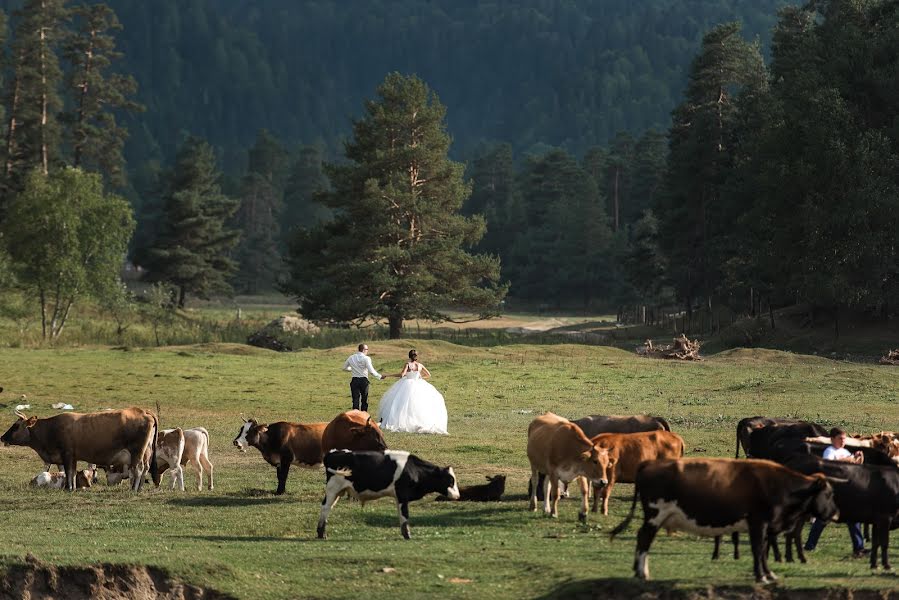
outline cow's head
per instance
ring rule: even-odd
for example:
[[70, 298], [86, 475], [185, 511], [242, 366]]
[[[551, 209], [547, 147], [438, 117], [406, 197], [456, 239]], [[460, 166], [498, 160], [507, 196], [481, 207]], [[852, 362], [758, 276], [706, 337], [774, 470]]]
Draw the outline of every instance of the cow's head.
[[486, 476], [487, 481], [492, 484], [500, 484], [504, 485], [506, 480], [506, 475], [496, 475], [494, 476]]
[[438, 486], [436, 490], [439, 493], [448, 497], [452, 500], [457, 500], [460, 498], [460, 494], [455, 474], [452, 467], [447, 467], [447, 468], [439, 470], [438, 477]]
[[598, 445], [594, 444], [590, 449], [583, 452], [578, 456], [581, 463], [581, 474], [593, 483], [594, 486], [603, 486], [607, 485], [610, 477], [610, 471], [614, 466], [616, 462], [616, 458], [610, 455], [608, 449], [602, 448]]
[[359, 450], [382, 451], [387, 450], [387, 446], [380, 429], [377, 424], [374, 423], [369, 416], [365, 424], [351, 427], [349, 431], [353, 437], [352, 444], [352, 449]]
[[122, 465], [115, 465], [107, 467], [106, 472], [107, 484], [111, 486], [113, 485], [117, 485], [123, 481], [130, 478], [130, 476], [128, 468]]
[[237, 435], [232, 443], [244, 453], [248, 446], [259, 446], [260, 436], [267, 432], [267, 424], [259, 425], [255, 419], [245, 419]]
[[[813, 480], [807, 489], [807, 491], [811, 498], [808, 508], [808, 512], [817, 519], [821, 519], [825, 522], [831, 520], [836, 520], [839, 515], [839, 511], [834, 499], [834, 494], [832, 486], [827, 477], [820, 473], [812, 476]], [[842, 481], [844, 484], [846, 480], [840, 480], [833, 478], [834, 481]]]
[[881, 433], [872, 435], [872, 447], [873, 447], [885, 453], [891, 458], [895, 460], [899, 459], [899, 440], [894, 432], [886, 432], [882, 431]]
[[33, 416], [29, 417], [20, 412], [16, 411], [16, 415], [18, 419], [0, 438], [0, 442], [6, 445], [13, 445], [26, 446], [30, 443], [31, 437], [31, 428], [37, 423], [38, 418]]

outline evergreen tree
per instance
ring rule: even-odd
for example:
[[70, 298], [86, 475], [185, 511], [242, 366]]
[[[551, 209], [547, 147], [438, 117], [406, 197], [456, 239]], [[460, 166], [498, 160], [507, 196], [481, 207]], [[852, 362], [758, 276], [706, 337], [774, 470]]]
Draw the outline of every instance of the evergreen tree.
[[66, 86], [71, 97], [71, 109], [61, 114], [61, 121], [67, 126], [66, 137], [72, 152], [72, 165], [103, 173], [109, 182], [118, 186], [124, 185], [124, 158], [122, 153], [127, 131], [117, 123], [115, 111], [141, 111], [143, 107], [129, 98], [136, 94], [137, 85], [133, 77], [116, 73], [106, 74], [113, 62], [120, 61], [124, 55], [115, 49], [114, 33], [122, 28], [114, 12], [104, 4], [81, 5], [72, 10], [77, 28], [67, 36], [62, 52], [69, 65], [66, 81]]
[[486, 233], [478, 246], [478, 250], [503, 257], [506, 253], [514, 238], [519, 223], [518, 214], [520, 205], [511, 146], [507, 144], [499, 144], [488, 149], [473, 161], [471, 176], [472, 182], [472, 193], [464, 208], [464, 212], [469, 215], [481, 214], [488, 224]]
[[18, 20], [11, 49], [13, 77], [8, 90], [8, 115], [5, 174], [7, 190], [20, 190], [25, 174], [37, 167], [46, 175], [58, 159], [60, 152], [60, 130], [56, 117], [63, 106], [58, 91], [62, 76], [56, 51], [64, 37], [68, 15], [63, 0], [26, 0], [20, 10], [14, 13]]
[[646, 210], [641, 219], [634, 224], [631, 244], [626, 259], [626, 267], [627, 277], [642, 303], [654, 303], [659, 300], [664, 281], [665, 269], [665, 262], [658, 243], [658, 221], [651, 210]]
[[273, 288], [281, 268], [281, 258], [278, 247], [281, 234], [280, 225], [281, 199], [283, 192], [283, 175], [287, 157], [286, 150], [265, 130], [259, 133], [256, 143], [249, 153], [248, 169], [241, 186], [241, 203], [234, 222], [242, 233], [237, 255], [239, 267], [236, 279], [241, 292], [252, 294]]
[[238, 202], [222, 194], [219, 183], [220, 178], [212, 148], [203, 140], [193, 137], [186, 139], [179, 151], [174, 168], [166, 180], [166, 189], [162, 202], [162, 221], [157, 238], [146, 254], [147, 280], [167, 282], [178, 288], [177, 306], [183, 307], [188, 294], [207, 299], [211, 293], [231, 293], [228, 281], [236, 269], [236, 264], [229, 256], [239, 238], [239, 232], [228, 227], [227, 223], [238, 208]]
[[360, 322], [366, 318], [388, 319], [391, 339], [400, 337], [405, 319], [449, 320], [446, 307], [457, 307], [489, 314], [496, 310], [507, 289], [497, 284], [500, 262], [495, 258], [467, 253], [484, 234], [484, 220], [458, 214], [470, 191], [463, 180], [463, 167], [447, 158], [450, 141], [444, 126], [445, 108], [422, 80], [393, 73], [377, 88], [378, 99], [367, 101], [365, 118], [353, 123], [354, 137], [346, 146], [347, 164], [328, 168], [333, 191], [326, 195], [326, 204], [336, 212], [335, 220], [310, 232], [300, 231], [291, 247], [291, 279], [284, 288], [298, 298], [301, 313], [307, 317]]
[[328, 179], [323, 170], [322, 157], [320, 151], [314, 145], [301, 148], [291, 168], [284, 193], [284, 207], [281, 222], [282, 237], [286, 243], [298, 228], [312, 228], [330, 217], [331, 211], [319, 201], [319, 195], [329, 189]]

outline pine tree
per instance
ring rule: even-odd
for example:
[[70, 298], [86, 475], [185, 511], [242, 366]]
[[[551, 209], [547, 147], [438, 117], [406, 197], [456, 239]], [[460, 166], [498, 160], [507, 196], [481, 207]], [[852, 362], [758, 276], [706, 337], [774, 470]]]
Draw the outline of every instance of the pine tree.
[[321, 152], [315, 146], [307, 146], [300, 149], [290, 171], [284, 192], [283, 209], [281, 224], [282, 239], [285, 247], [297, 228], [311, 228], [330, 218], [331, 211], [318, 200], [320, 194], [328, 190], [330, 185], [323, 169]]
[[360, 322], [368, 318], [388, 319], [391, 339], [400, 337], [405, 319], [422, 318], [437, 321], [450, 319], [446, 307], [463, 308], [489, 314], [497, 309], [507, 287], [498, 285], [499, 261], [495, 258], [467, 253], [484, 234], [484, 220], [458, 214], [470, 191], [463, 179], [463, 166], [446, 158], [450, 141], [444, 127], [445, 108], [422, 80], [393, 73], [378, 88], [378, 99], [366, 102], [366, 117], [353, 123], [354, 137], [346, 145], [347, 164], [328, 168], [333, 191], [326, 195], [326, 204], [336, 212], [335, 220], [310, 232], [299, 232], [291, 248], [291, 279], [284, 289], [296, 296], [305, 317]]
[[516, 180], [512, 150], [510, 144], [499, 144], [488, 149], [473, 161], [471, 177], [472, 181], [472, 193], [464, 208], [464, 213], [470, 215], [480, 214], [485, 218], [487, 225], [486, 233], [478, 246], [478, 250], [503, 257], [507, 252], [514, 238], [517, 225], [517, 214], [520, 203]]
[[37, 166], [46, 176], [60, 155], [60, 130], [56, 117], [63, 106], [58, 91], [62, 76], [56, 51], [64, 37], [68, 16], [64, 0], [26, 0], [21, 9], [14, 13], [18, 20], [11, 49], [12, 80], [8, 89], [8, 116], [5, 173], [5, 188], [15, 192], [21, 188], [26, 174]]
[[67, 126], [66, 137], [72, 152], [72, 165], [103, 173], [109, 182], [118, 186], [124, 185], [124, 159], [122, 153], [127, 131], [116, 122], [116, 111], [141, 111], [144, 107], [129, 99], [136, 94], [137, 85], [133, 77], [116, 73], [106, 74], [113, 63], [121, 60], [124, 55], [116, 50], [114, 32], [123, 29], [114, 12], [104, 4], [81, 5], [72, 11], [76, 21], [76, 30], [69, 34], [63, 46], [63, 55], [69, 66], [65, 84], [71, 97], [71, 109], [61, 114], [61, 121]]
[[232, 292], [228, 281], [236, 269], [236, 264], [229, 256], [239, 238], [239, 232], [226, 225], [237, 209], [238, 202], [222, 194], [219, 183], [220, 178], [212, 148], [203, 140], [192, 136], [184, 142], [179, 150], [173, 171], [166, 179], [167, 186], [163, 200], [162, 222], [159, 235], [147, 253], [147, 280], [167, 282], [178, 288], [177, 305], [182, 308], [188, 295], [208, 298], [210, 294]]

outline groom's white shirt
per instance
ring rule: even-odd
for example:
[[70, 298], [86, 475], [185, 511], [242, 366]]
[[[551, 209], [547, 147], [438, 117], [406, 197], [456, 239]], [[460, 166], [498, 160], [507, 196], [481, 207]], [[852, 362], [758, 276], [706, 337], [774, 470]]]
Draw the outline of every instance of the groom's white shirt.
[[353, 377], [367, 378], [369, 373], [379, 379], [381, 376], [373, 367], [370, 357], [361, 352], [357, 352], [349, 357], [345, 362], [343, 369], [345, 371], [351, 371]]

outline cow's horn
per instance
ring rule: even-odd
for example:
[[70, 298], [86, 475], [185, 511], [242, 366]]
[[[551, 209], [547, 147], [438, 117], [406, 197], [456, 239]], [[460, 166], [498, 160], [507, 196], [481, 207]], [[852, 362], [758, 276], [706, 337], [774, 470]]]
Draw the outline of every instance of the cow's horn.
[[24, 420], [27, 420], [28, 418], [26, 415], [18, 410], [15, 410], [14, 413], [16, 416]]
[[825, 478], [828, 482], [833, 483], [844, 484], [849, 482], [849, 479], [829, 476], [825, 476]]
[[371, 416], [369, 415], [366, 422], [366, 426], [369, 426], [371, 423]]

